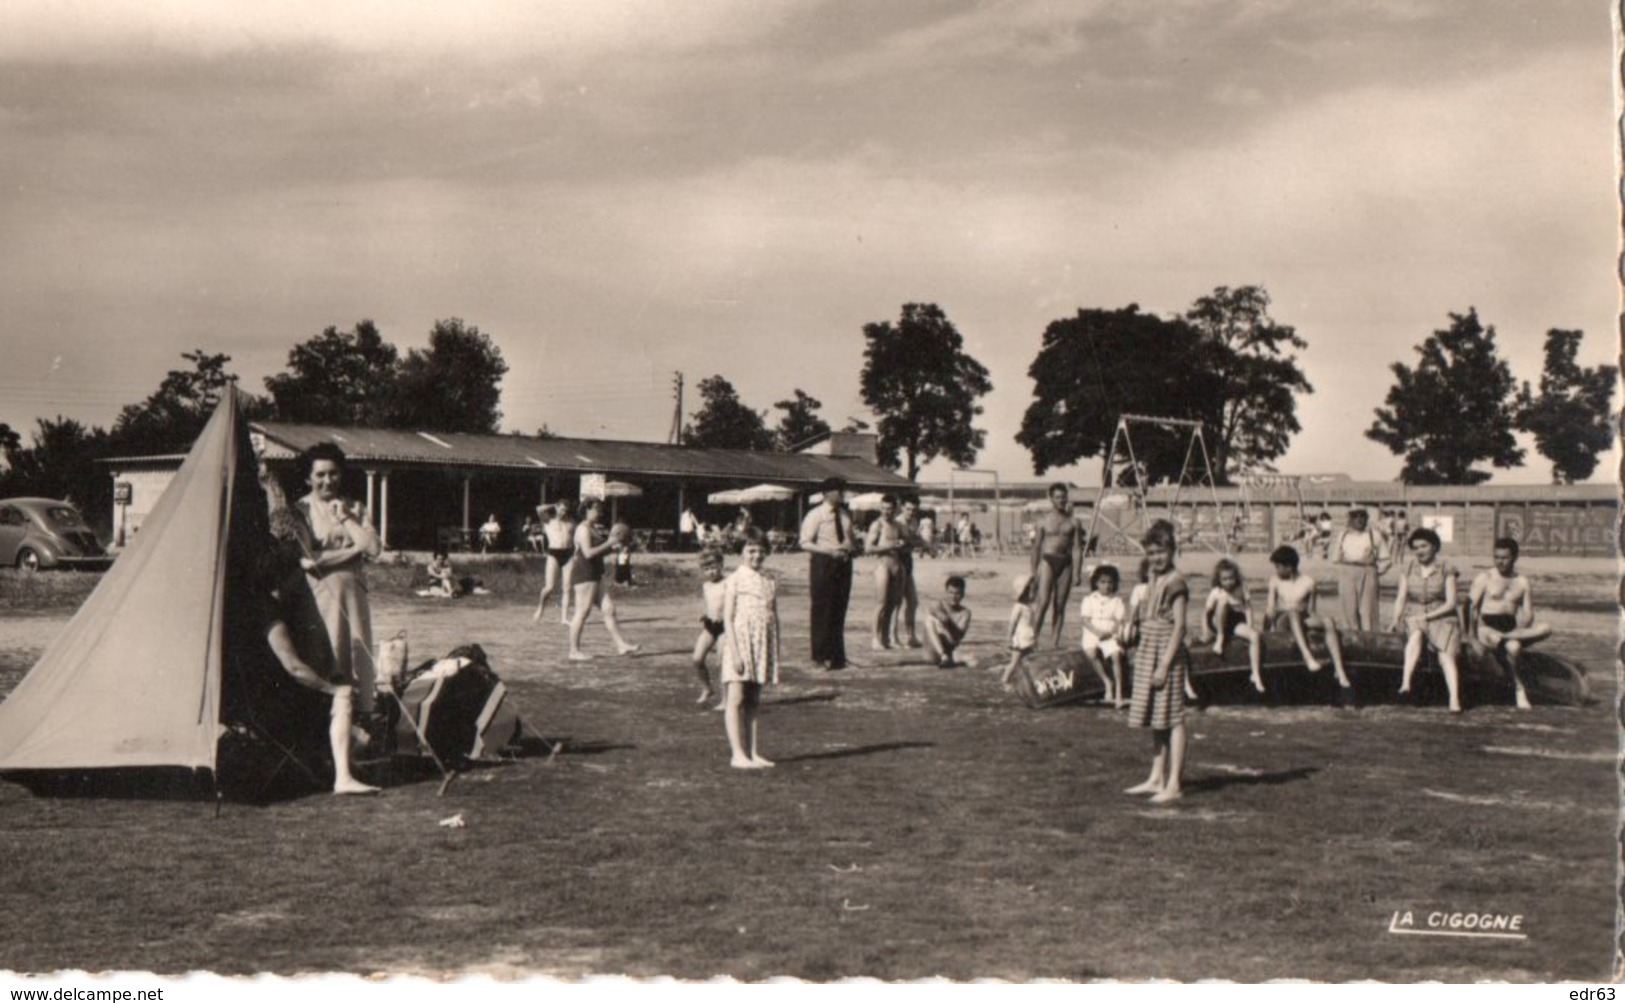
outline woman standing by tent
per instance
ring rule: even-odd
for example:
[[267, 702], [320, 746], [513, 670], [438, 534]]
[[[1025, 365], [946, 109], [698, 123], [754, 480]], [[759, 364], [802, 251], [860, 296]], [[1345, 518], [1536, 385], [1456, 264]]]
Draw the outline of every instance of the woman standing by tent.
[[[366, 522], [359, 506], [346, 502], [341, 493], [345, 455], [335, 443], [324, 441], [312, 446], [301, 455], [300, 466], [311, 492], [294, 504], [310, 533], [301, 563], [333, 651], [333, 731], [347, 734], [355, 713], [370, 719], [374, 708], [375, 671], [364, 559], [381, 553], [381, 540]], [[340, 793], [366, 793], [374, 789], [353, 780], [346, 786], [342, 781], [334, 789]]]

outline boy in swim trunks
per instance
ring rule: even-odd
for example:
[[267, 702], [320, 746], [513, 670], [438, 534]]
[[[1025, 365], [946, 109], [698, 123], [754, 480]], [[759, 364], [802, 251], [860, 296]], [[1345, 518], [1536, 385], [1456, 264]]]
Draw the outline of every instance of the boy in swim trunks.
[[701, 629], [693, 649], [692, 661], [701, 686], [701, 692], [695, 703], [702, 706], [709, 704], [716, 698], [706, 660], [724, 632], [723, 615], [723, 555], [718, 551], [710, 550], [703, 553], [700, 559], [704, 608], [701, 618]]
[[1035, 636], [1041, 636], [1046, 617], [1053, 613], [1052, 635], [1054, 647], [1060, 647], [1066, 607], [1072, 588], [1082, 582], [1082, 533], [1070, 510], [1068, 485], [1062, 483], [1051, 484], [1048, 492], [1051, 508], [1036, 525], [1031, 558], [1031, 568], [1034, 579]]
[[1469, 641], [1479, 653], [1490, 652], [1506, 668], [1513, 682], [1517, 709], [1530, 709], [1531, 704], [1519, 672], [1522, 648], [1550, 636], [1551, 626], [1533, 620], [1531, 590], [1527, 579], [1515, 570], [1520, 548], [1515, 538], [1495, 539], [1493, 550], [1494, 568], [1478, 574], [1471, 586], [1469, 596]]
[[1275, 574], [1269, 579], [1264, 617], [1265, 623], [1273, 629], [1285, 629], [1290, 631], [1309, 671], [1318, 673], [1324, 666], [1312, 655], [1306, 631], [1318, 629], [1323, 631], [1328, 649], [1333, 659], [1335, 674], [1345, 700], [1352, 694], [1352, 685], [1344, 669], [1342, 650], [1336, 624], [1331, 618], [1318, 615], [1316, 608], [1316, 580], [1311, 576], [1299, 573], [1300, 558], [1295, 548], [1283, 545], [1271, 553], [1270, 558]]

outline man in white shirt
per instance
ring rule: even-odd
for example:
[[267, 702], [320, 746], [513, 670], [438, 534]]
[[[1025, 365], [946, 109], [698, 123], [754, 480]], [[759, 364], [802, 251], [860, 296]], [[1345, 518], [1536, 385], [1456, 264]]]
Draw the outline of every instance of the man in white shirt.
[[853, 524], [842, 503], [847, 482], [839, 478], [828, 478], [820, 486], [824, 501], [804, 517], [800, 533], [800, 547], [809, 554], [809, 588], [811, 600], [811, 656], [814, 663], [827, 671], [847, 668], [844, 640], [844, 625], [852, 584]]

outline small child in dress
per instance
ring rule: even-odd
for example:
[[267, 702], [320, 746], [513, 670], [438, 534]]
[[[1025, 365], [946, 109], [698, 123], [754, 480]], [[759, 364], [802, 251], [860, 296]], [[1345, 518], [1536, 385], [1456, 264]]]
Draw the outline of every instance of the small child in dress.
[[1090, 576], [1091, 592], [1084, 597], [1081, 604], [1081, 618], [1083, 622], [1082, 648], [1103, 683], [1105, 701], [1116, 707], [1123, 707], [1123, 648], [1118, 636], [1128, 619], [1128, 610], [1123, 598], [1117, 594], [1120, 581], [1117, 567], [1102, 563]]
[[776, 609], [776, 580], [760, 572], [766, 556], [766, 542], [762, 532], [753, 527], [746, 531], [742, 553], [743, 563], [724, 582], [722, 617], [724, 625], [720, 678], [726, 689], [725, 725], [732, 755], [730, 765], [738, 769], [762, 769], [776, 765], [758, 752], [757, 720], [762, 686], [776, 683], [779, 658], [779, 621]]
[[722, 553], [709, 549], [700, 557], [704, 611], [701, 617], [701, 629], [693, 649], [692, 661], [702, 690], [696, 703], [704, 707], [717, 697], [711, 684], [706, 659], [724, 633], [723, 612], [724, 587], [723, 582], [724, 563]]
[[1198, 639], [1203, 644], [1211, 643], [1214, 654], [1222, 657], [1226, 643], [1233, 635], [1248, 641], [1252, 685], [1258, 693], [1265, 693], [1265, 687], [1261, 675], [1261, 636], [1253, 625], [1250, 601], [1240, 567], [1230, 558], [1221, 558], [1215, 565], [1211, 578], [1212, 586], [1206, 600], [1202, 620], [1205, 635]]
[[1017, 668], [1036, 645], [1035, 613], [1032, 606], [1035, 596], [1035, 583], [1032, 574], [1021, 574], [1014, 580], [1012, 590], [1015, 601], [1009, 616], [1008, 640], [1011, 657], [1001, 677], [1001, 682], [1006, 690], [1013, 689], [1011, 681]]
[[1184, 578], [1175, 567], [1176, 540], [1172, 526], [1161, 519], [1151, 525], [1142, 542], [1149, 564], [1150, 581], [1139, 615], [1139, 644], [1135, 652], [1132, 703], [1129, 715], [1130, 726], [1152, 729], [1154, 756], [1148, 779], [1124, 791], [1129, 794], [1150, 794], [1152, 803], [1166, 803], [1182, 798], [1181, 781], [1188, 741], [1183, 723], [1187, 655], [1184, 647], [1189, 590]]
[[945, 594], [928, 613], [925, 624], [926, 644], [941, 669], [953, 668], [959, 664], [954, 655], [967, 634], [971, 619], [971, 611], [962, 604], [966, 589], [965, 580], [959, 576], [949, 576], [944, 583]]

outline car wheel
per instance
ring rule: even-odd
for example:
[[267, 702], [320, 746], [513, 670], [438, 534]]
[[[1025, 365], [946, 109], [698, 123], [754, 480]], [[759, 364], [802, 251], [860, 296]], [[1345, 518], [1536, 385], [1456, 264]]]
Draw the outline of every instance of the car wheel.
[[22, 571], [31, 573], [39, 570], [41, 566], [41, 561], [38, 554], [34, 550], [25, 547], [20, 550], [17, 557], [17, 567]]

